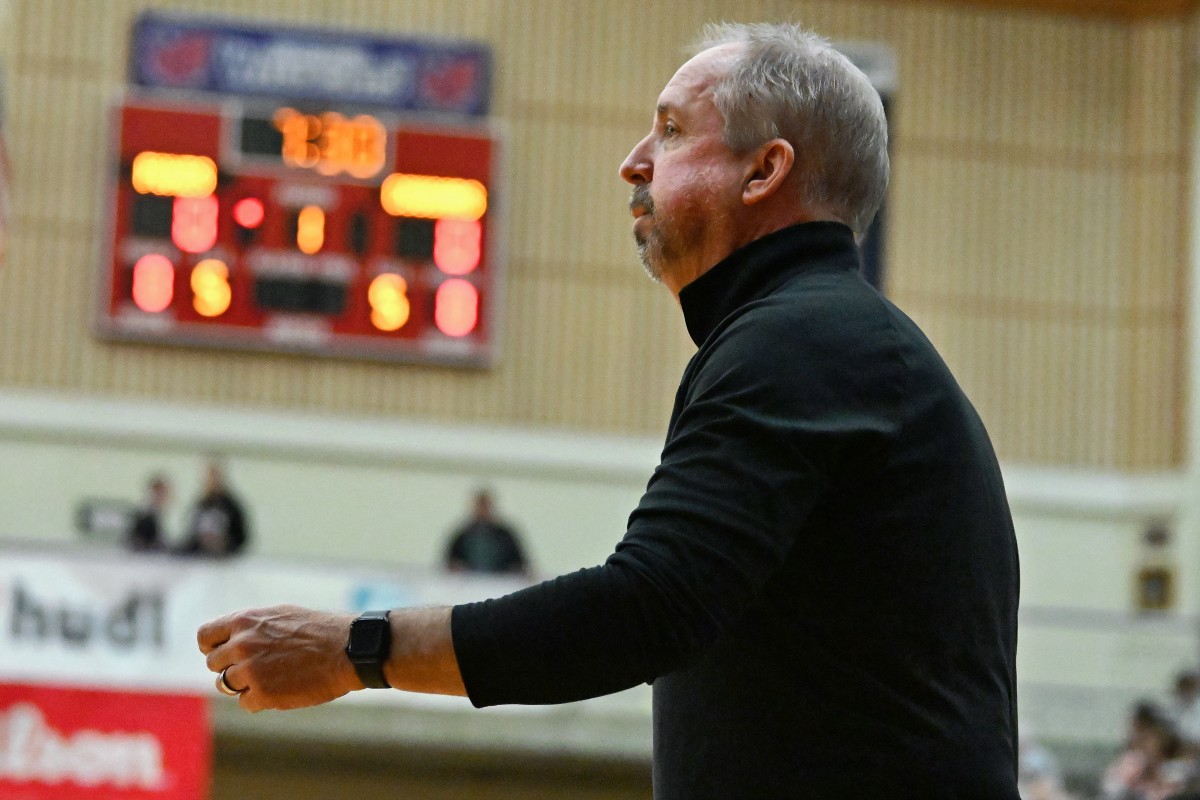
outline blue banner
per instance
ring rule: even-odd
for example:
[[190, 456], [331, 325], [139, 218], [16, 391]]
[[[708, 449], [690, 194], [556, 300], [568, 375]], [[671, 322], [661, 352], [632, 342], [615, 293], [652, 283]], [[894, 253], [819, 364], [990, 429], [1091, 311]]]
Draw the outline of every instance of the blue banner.
[[487, 114], [490, 97], [491, 51], [486, 45], [470, 42], [443, 42], [385, 38], [324, 30], [238, 25], [150, 12], [142, 14], [134, 25], [130, 51], [130, 82], [136, 85], [161, 89], [184, 89], [291, 100], [314, 100], [346, 105], [368, 105], [402, 111], [427, 111], [479, 116]]

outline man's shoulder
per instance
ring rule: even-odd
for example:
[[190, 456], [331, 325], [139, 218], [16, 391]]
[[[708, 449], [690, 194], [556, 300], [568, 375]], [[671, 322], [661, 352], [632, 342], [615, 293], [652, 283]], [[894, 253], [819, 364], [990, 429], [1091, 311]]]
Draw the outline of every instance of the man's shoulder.
[[147, 509], [142, 509], [135, 513], [132, 526], [134, 530], [140, 531], [157, 530], [158, 526], [158, 517], [156, 513]]
[[717, 333], [708, 343], [713, 354], [736, 353], [738, 358], [753, 358], [757, 353], [775, 364], [792, 360], [805, 361], [823, 357], [838, 358], [895, 346], [897, 310], [858, 275], [850, 272], [820, 272], [798, 274], [771, 293], [748, 304], [726, 320]]
[[916, 344], [899, 311], [854, 273], [806, 275], [745, 306], [736, 316], [726, 321], [697, 354], [685, 378], [687, 399], [726, 394], [770, 407], [794, 408], [797, 404], [828, 407], [851, 403], [894, 409], [900, 401], [909, 363]]
[[208, 510], [213, 510], [220, 511], [234, 517], [240, 517], [244, 512], [244, 507], [239, 497], [227, 491], [224, 491], [211, 496], [201, 503], [201, 508]]
[[759, 305], [781, 314], [802, 312], [811, 317], [826, 317], [841, 318], [851, 309], [871, 317], [885, 318], [894, 308], [856, 269], [802, 271], [792, 276], [764, 298]]

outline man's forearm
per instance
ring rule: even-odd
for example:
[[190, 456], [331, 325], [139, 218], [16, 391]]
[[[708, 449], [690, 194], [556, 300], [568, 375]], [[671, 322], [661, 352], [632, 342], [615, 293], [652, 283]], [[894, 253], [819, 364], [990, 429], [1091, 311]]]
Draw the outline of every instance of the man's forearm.
[[[322, 612], [294, 605], [238, 611], [202, 625], [197, 634], [199, 647], [206, 656], [208, 668], [219, 675], [218, 688], [236, 693], [241, 706], [249, 711], [300, 708], [324, 703], [364, 687], [345, 651], [354, 614]], [[451, 608], [398, 609], [391, 612], [392, 650], [383, 671], [391, 687], [408, 691], [460, 695], [466, 694], [454, 650], [451, 631]]]
[[392, 633], [392, 650], [384, 670], [387, 681], [393, 688], [414, 692], [463, 696], [466, 692], [454, 651], [451, 628], [451, 607], [395, 609], [389, 615]]

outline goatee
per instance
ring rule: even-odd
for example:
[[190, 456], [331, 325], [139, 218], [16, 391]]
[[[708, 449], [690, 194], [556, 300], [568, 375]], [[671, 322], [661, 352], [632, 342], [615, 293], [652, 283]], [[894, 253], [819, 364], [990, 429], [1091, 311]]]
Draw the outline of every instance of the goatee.
[[[660, 269], [656, 263], [656, 254], [649, 235], [638, 231], [635, 226], [634, 236], [638, 251], [639, 258], [647, 275], [653, 280], [660, 283], [662, 278]], [[640, 210], [643, 216], [654, 214], [654, 202], [650, 192], [649, 184], [642, 183], [634, 187], [629, 203], [631, 213]]]

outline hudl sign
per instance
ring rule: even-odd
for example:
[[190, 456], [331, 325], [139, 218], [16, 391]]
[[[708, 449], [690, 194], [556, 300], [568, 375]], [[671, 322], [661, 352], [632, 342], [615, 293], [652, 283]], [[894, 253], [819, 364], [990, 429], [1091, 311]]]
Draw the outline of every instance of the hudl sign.
[[223, 24], [157, 13], [144, 13], [135, 24], [131, 45], [130, 83], [153, 88], [195, 90], [243, 95], [369, 105], [404, 111], [426, 111], [479, 116], [487, 114], [490, 95], [491, 53], [484, 44], [384, 38], [308, 29]]
[[14, 583], [9, 604], [8, 634], [13, 641], [59, 641], [74, 648], [86, 648], [100, 642], [124, 651], [143, 646], [153, 650], [162, 650], [165, 641], [164, 622], [165, 597], [161, 591], [132, 592], [121, 598], [112, 609], [103, 609], [45, 601], [22, 583]]
[[[167, 688], [206, 691], [212, 679], [195, 647], [195, 626], [202, 620], [226, 609], [221, 600], [226, 572], [176, 559], [130, 559], [119, 552], [102, 561], [87, 555], [56, 558], [44, 555], [7, 553], [0, 560], [0, 680]], [[0, 800], [10, 797], [0, 792]]]

